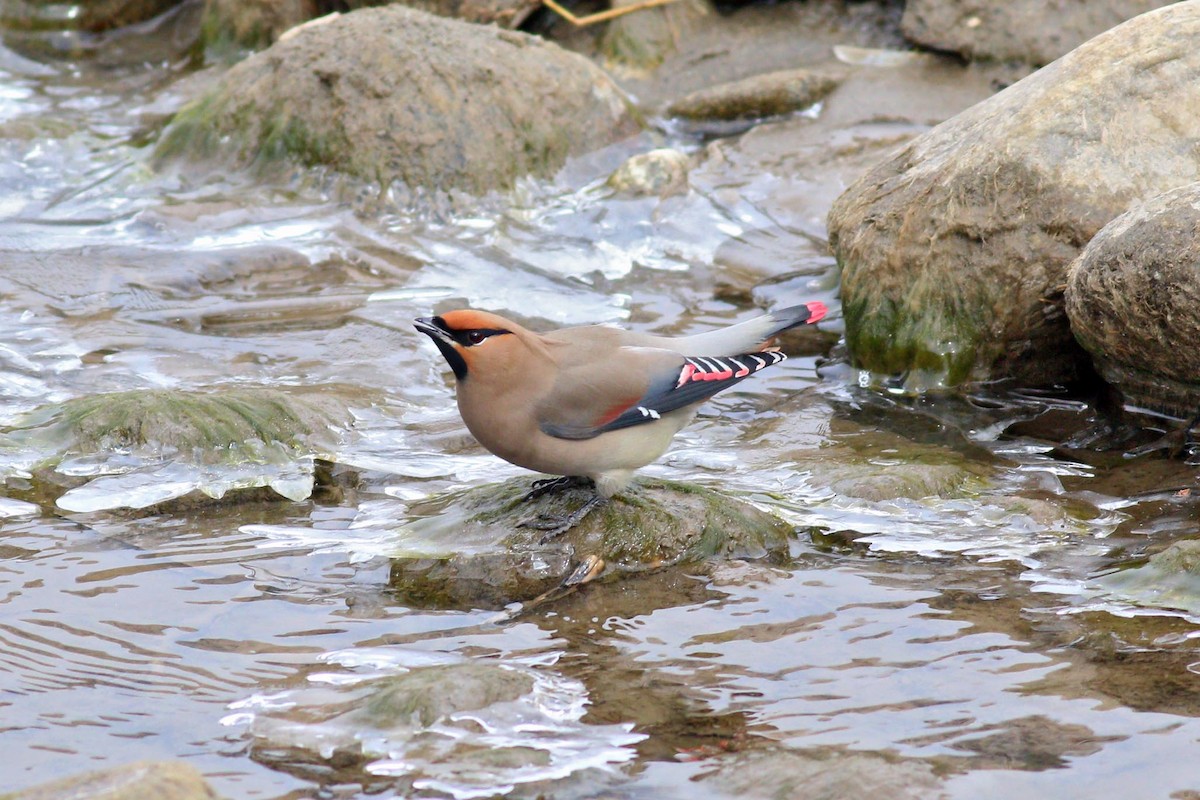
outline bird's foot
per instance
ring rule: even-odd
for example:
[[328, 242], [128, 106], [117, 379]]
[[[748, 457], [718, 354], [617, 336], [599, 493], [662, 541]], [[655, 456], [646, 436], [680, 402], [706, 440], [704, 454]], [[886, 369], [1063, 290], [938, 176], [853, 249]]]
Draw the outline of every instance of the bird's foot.
[[546, 495], [578, 487], [594, 487], [593, 479], [582, 476], [562, 476], [564, 477], [541, 479], [534, 481], [530, 490], [521, 498], [521, 502], [527, 502]]
[[537, 519], [520, 523], [518, 527], [528, 528], [545, 532], [539, 540], [539, 544], [545, 544], [576, 526], [594, 509], [605, 502], [605, 498], [595, 494], [577, 509], [566, 514], [558, 515], [540, 515]]

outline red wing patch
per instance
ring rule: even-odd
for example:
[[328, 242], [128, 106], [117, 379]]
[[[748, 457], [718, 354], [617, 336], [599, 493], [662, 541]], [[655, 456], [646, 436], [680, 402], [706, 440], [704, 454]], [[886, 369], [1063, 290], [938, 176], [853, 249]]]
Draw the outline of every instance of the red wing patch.
[[598, 427], [602, 427], [610, 423], [634, 405], [640, 398], [636, 396], [615, 404], [608, 409], [596, 420], [595, 425]]

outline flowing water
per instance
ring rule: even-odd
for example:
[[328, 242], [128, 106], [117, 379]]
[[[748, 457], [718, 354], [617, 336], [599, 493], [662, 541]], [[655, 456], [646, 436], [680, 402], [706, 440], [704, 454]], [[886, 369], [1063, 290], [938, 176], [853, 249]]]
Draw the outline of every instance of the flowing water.
[[[752, 314], [754, 306], [820, 299], [834, 307], [823, 329], [837, 334], [835, 264], [822, 246], [824, 212], [845, 181], [871, 160], [853, 142], [909, 136], [928, 121], [877, 119], [820, 134], [806, 134], [816, 117], [837, 115], [836, 107], [709, 143], [665, 132], [666, 141], [700, 156], [686, 196], [622, 199], [603, 189], [603, 177], [645, 140], [575, 163], [555, 183], [522, 185], [513, 196], [441, 213], [410, 199], [355, 195], [335, 180], [299, 172], [290, 183], [152, 172], [144, 145], [165, 117], [221, 68], [197, 71], [162, 35], [125, 43], [112, 59], [34, 60], [0, 48], [0, 422], [10, 425], [50, 401], [125, 389], [336, 385], [351, 398], [355, 425], [325, 455], [357, 475], [346, 489], [306, 498], [179, 506], [159, 514], [131, 510], [202, 487], [252, 485], [251, 476], [206, 472], [170, 458], [68, 460], [59, 468], [77, 480], [61, 498], [27, 477], [43, 453], [5, 450], [7, 497], [0, 499], [0, 793], [67, 774], [144, 758], [181, 758], [197, 766], [228, 797], [1197, 797], [1200, 597], [1188, 571], [1163, 571], [1148, 557], [1197, 533], [1192, 467], [1061, 444], [1096, 421], [1089, 398], [1027, 391], [922, 400], [870, 387], [878, 382], [824, 356], [827, 342], [710, 402], [667, 457], [645, 471], [719, 487], [772, 510], [796, 526], [789, 558], [782, 563], [719, 563], [605, 578], [561, 600], [509, 619], [486, 605], [406, 593], [390, 583], [392, 558], [404, 553], [411, 504], [436, 493], [521, 474], [475, 447], [460, 425], [443, 363], [413, 318], [462, 304], [517, 312], [535, 325], [617, 322], [665, 332], [695, 332]], [[303, 498], [314, 464], [271, 453], [253, 461], [281, 493]], [[831, 136], [843, 160], [824, 163], [816, 139]], [[456, 713], [436, 712], [428, 697], [445, 697]]]

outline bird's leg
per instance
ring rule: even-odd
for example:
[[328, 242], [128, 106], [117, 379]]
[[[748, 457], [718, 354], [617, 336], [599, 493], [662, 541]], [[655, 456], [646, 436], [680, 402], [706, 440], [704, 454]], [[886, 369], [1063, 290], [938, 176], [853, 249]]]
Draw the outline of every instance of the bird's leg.
[[530, 490], [521, 498], [522, 502], [527, 502], [543, 496], [572, 488], [594, 486], [592, 479], [582, 476], [565, 476], [556, 478], [540, 479], [533, 482]]

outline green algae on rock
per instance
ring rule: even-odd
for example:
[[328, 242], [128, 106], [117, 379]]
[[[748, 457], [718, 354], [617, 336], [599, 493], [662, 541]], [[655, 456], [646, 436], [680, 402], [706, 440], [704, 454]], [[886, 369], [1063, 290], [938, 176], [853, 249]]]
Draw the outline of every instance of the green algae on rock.
[[591, 496], [591, 489], [572, 489], [543, 497], [535, 502], [521, 502], [530, 485], [528, 479], [517, 479], [431, 499], [411, 511], [423, 517], [405, 527], [400, 553], [392, 565], [391, 583], [409, 599], [437, 605], [485, 604], [500, 605], [516, 600], [527, 600], [559, 584], [581, 557], [598, 556], [617, 573], [718, 558], [778, 558], [786, 556], [792, 527], [774, 515], [710, 489], [673, 481], [643, 480], [596, 509], [571, 530], [543, 544], [543, 531], [536, 527], [542, 516], [557, 517], [574, 511]]
[[400, 6], [361, 9], [318, 24], [307, 25], [228, 70], [213, 91], [183, 109], [164, 132], [153, 155], [158, 165], [174, 160], [208, 161], [265, 171], [293, 163], [311, 167], [324, 166], [385, 188], [398, 181], [412, 188], [480, 194], [510, 188], [521, 176], [550, 177], [572, 156], [602, 148], [641, 130], [630, 102], [613, 81], [588, 60], [535, 37], [444, 18]]
[[[37, 409], [0, 437], [0, 446], [9, 474], [30, 473], [56, 492], [68, 488], [57, 500], [59, 506], [76, 512], [118, 507], [143, 508], [196, 493], [218, 500], [231, 490], [268, 487], [293, 500], [305, 499], [312, 492], [315, 457], [334, 449], [337, 431], [351, 427], [350, 397], [339, 389], [292, 391], [270, 388], [238, 388], [207, 391], [141, 390], [87, 396]], [[80, 486], [80, 478], [91, 479]]]
[[836, 200], [828, 216], [830, 243], [842, 272], [841, 290], [848, 348], [855, 367], [887, 375], [925, 372], [916, 389], [1010, 377], [1030, 385], [1064, 383], [1086, 373], [1088, 358], [1072, 337], [1061, 301], [1068, 265], [1097, 231], [1135, 202], [1199, 178], [1200, 164], [1192, 144], [1200, 134], [1200, 51], [1193, 46], [1200, 33], [1200, 3], [1184, 2], [1141, 16], [1089, 41], [1061, 59], [920, 136], [869, 171]]

